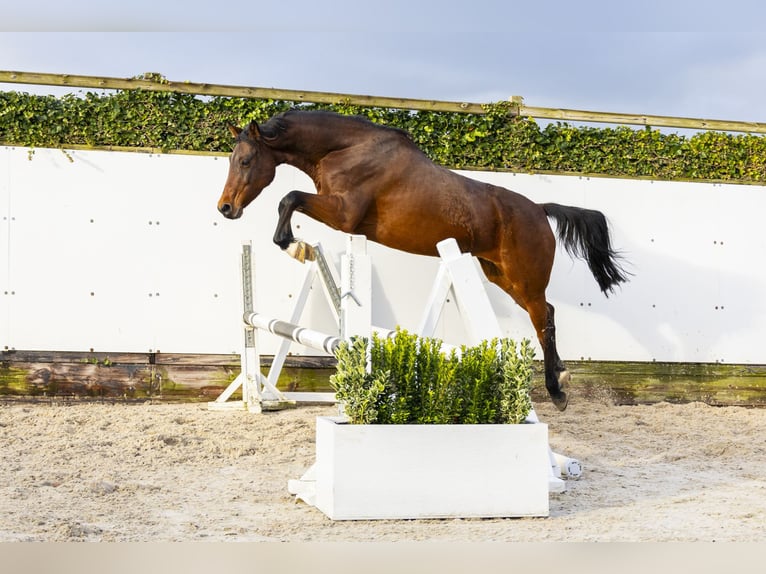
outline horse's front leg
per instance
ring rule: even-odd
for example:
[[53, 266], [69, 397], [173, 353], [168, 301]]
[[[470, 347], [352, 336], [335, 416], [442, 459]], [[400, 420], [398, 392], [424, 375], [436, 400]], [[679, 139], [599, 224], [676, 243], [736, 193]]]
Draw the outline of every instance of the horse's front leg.
[[278, 208], [279, 217], [273, 240], [283, 251], [296, 241], [291, 228], [291, 218], [294, 212], [298, 211], [332, 228], [349, 233], [353, 232], [364, 214], [365, 204], [359, 201], [355, 202], [345, 201], [342, 195], [321, 195], [294, 190], [284, 196], [280, 202]]
[[278, 206], [278, 212], [279, 216], [278, 221], [273, 238], [274, 243], [278, 245], [284, 251], [288, 246], [295, 241], [291, 225], [292, 214], [299, 208], [303, 201], [301, 196], [308, 195], [304, 192], [293, 190], [283, 197]]

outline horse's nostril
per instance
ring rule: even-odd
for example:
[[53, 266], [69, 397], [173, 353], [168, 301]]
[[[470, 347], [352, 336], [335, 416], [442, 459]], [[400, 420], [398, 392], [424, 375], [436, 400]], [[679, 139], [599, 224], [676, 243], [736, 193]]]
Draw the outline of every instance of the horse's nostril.
[[231, 204], [227, 203], [223, 204], [219, 206], [219, 211], [224, 215], [226, 215], [230, 213], [232, 209]]

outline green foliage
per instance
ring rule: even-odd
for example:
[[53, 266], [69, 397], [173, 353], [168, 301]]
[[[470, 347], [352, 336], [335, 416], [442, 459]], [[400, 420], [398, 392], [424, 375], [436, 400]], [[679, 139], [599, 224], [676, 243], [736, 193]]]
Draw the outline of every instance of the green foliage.
[[533, 373], [533, 367], [534, 351], [529, 340], [523, 339], [517, 351], [516, 343], [509, 339], [502, 339], [500, 362], [503, 370], [500, 383], [500, 417], [508, 423], [517, 424], [523, 422], [532, 408], [531, 398], [529, 393], [530, 383]]
[[441, 351], [442, 342], [438, 339], [418, 337], [403, 330], [398, 330], [393, 338], [381, 338], [374, 334], [371, 341], [365, 338], [356, 338], [350, 343], [342, 343], [336, 353], [338, 365], [330, 381], [351, 422], [357, 424], [498, 424], [523, 422], [531, 409], [530, 389], [534, 351], [527, 340], [523, 341], [518, 351], [515, 343], [508, 339], [485, 341], [474, 347], [462, 346], [460, 354], [453, 350], [449, 355]]
[[[564, 123], [551, 123], [542, 127], [532, 119], [518, 117], [510, 101], [484, 106], [486, 114], [418, 111], [359, 107], [342, 102], [332, 105], [214, 96], [200, 96], [163, 91], [139, 89], [99, 93], [89, 92], [58, 97], [32, 95], [15, 92], [0, 92], [0, 144], [36, 147], [98, 146], [228, 153], [233, 143], [225, 124], [243, 125], [252, 120], [263, 122], [274, 114], [293, 108], [330, 110], [369, 117], [370, 121], [401, 127], [410, 133], [415, 143], [437, 163], [453, 168], [594, 174], [660, 179], [709, 180], [765, 183], [766, 179], [766, 137], [758, 135], [701, 132], [688, 137], [673, 133], [667, 134], [651, 128], [609, 127], [577, 127]], [[160, 75], [142, 78], [167, 83]]]
[[336, 374], [332, 375], [330, 381], [336, 392], [336, 399], [343, 404], [352, 421], [357, 424], [368, 424], [376, 421], [378, 414], [377, 408], [380, 394], [384, 391], [384, 381], [388, 376], [387, 372], [368, 373], [366, 369], [367, 361], [367, 341], [362, 338], [356, 338], [351, 344], [343, 343], [337, 350], [335, 355], [337, 360]]
[[289, 103], [217, 97], [208, 98], [187, 94], [136, 89], [106, 94], [86, 93], [80, 96], [69, 94], [60, 98], [22, 94], [15, 92], [0, 92], [0, 143], [35, 147], [60, 147], [76, 145], [106, 147], [156, 148], [163, 151], [178, 150], [221, 152], [231, 151], [232, 139], [226, 127], [227, 123], [245, 124], [252, 120], [264, 121], [272, 115], [290, 108]]

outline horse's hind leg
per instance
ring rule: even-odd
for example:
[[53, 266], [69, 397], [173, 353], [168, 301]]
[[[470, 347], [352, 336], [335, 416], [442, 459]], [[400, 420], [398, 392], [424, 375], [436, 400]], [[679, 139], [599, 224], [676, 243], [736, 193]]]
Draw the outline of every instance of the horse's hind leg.
[[569, 381], [570, 375], [559, 357], [556, 345], [556, 330], [554, 318], [555, 314], [554, 307], [545, 301], [544, 296], [540, 299], [527, 304], [527, 309], [535, 329], [544, 354], [544, 367], [546, 388], [555, 406], [560, 410], [566, 409], [568, 402], [568, 398], [562, 387]]
[[539, 288], [532, 290], [531, 286], [534, 282], [530, 281], [535, 272], [533, 268], [526, 269], [526, 279], [515, 280], [502, 272], [494, 263], [486, 260], [480, 259], [482, 267], [489, 280], [496, 284], [509, 294], [528, 313], [543, 351], [545, 382], [546, 388], [555, 406], [562, 411], [567, 408], [568, 398], [562, 387], [569, 381], [570, 377], [558, 354], [556, 345], [555, 310], [545, 299], [545, 286], [548, 280], [539, 282]]
[[547, 313], [546, 325], [543, 338], [546, 358], [550, 356], [550, 360], [546, 360], [545, 368], [546, 370], [546, 388], [550, 391], [553, 384], [558, 390], [558, 401], [555, 394], [551, 392], [551, 397], [559, 410], [564, 410], [567, 405], [568, 399], [566, 394], [563, 390], [570, 380], [571, 376], [558, 355], [556, 344], [556, 330], [554, 318], [555, 312], [554, 308], [550, 303], [546, 303]]
[[546, 337], [550, 332], [550, 336], [552, 339], [552, 350], [554, 358], [554, 373], [559, 383], [560, 389], [563, 389], [566, 384], [570, 381], [571, 375], [559, 357], [556, 346], [555, 333], [556, 329], [554, 319], [555, 311], [553, 306], [549, 303], [547, 304], [548, 312], [548, 317], [546, 327]]

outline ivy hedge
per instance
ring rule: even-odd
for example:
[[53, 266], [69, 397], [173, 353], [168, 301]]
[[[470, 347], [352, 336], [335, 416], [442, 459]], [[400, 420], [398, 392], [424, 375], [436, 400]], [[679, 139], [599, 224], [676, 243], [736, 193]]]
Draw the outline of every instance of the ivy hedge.
[[34, 95], [14, 91], [0, 92], [0, 144], [36, 147], [60, 147], [77, 146], [150, 148], [168, 151], [230, 152], [232, 141], [226, 123], [243, 125], [252, 120], [263, 122], [274, 114], [296, 107], [307, 109], [330, 109], [340, 113], [364, 115], [374, 121], [407, 129], [418, 146], [436, 162], [452, 168], [533, 172], [555, 172], [677, 180], [703, 180], [766, 183], [766, 137], [752, 134], [736, 134], [708, 131], [687, 136], [648, 128], [575, 126], [558, 122], [542, 126], [532, 119], [515, 116], [512, 102], [485, 105], [485, 115], [359, 107], [345, 104], [328, 105], [187, 94], [137, 89], [104, 93], [88, 92], [57, 97]]

